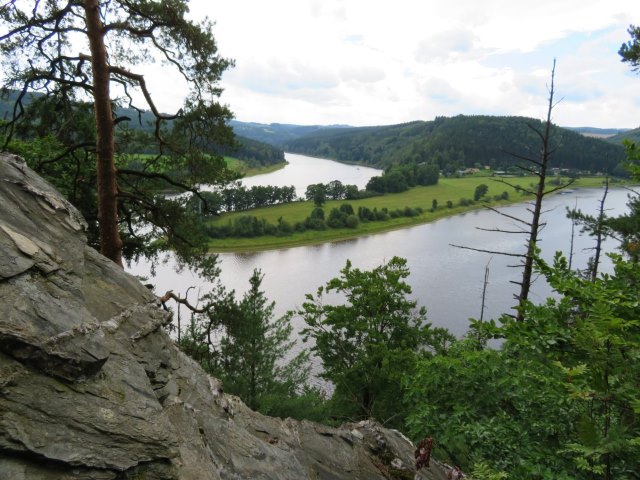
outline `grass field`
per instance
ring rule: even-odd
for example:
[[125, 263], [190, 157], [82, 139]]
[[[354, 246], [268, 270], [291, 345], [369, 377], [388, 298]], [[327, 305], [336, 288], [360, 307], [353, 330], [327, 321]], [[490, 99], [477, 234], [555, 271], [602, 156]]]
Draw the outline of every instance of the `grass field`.
[[[416, 187], [401, 193], [350, 201], [343, 200], [327, 202], [323, 207], [327, 216], [330, 211], [344, 203], [350, 203], [356, 211], [361, 206], [380, 209], [385, 208], [390, 210], [421, 207], [425, 213], [416, 217], [401, 217], [385, 221], [360, 223], [356, 229], [329, 229], [322, 231], [307, 231], [286, 236], [266, 236], [250, 238], [211, 239], [210, 249], [215, 252], [240, 251], [253, 251], [291, 247], [339, 240], [377, 233], [429, 222], [448, 216], [461, 213], [488, 205], [496, 206], [527, 201], [534, 197], [523, 196], [512, 187], [490, 178], [482, 177], [468, 177], [459, 179], [441, 178], [437, 185], [425, 187]], [[302, 221], [309, 215], [314, 206], [312, 202], [306, 201], [286, 204], [240, 212], [226, 213], [212, 223], [225, 224], [235, 217], [243, 215], [252, 215], [276, 225], [280, 217], [292, 224]], [[473, 199], [475, 188], [482, 183], [486, 184], [489, 188], [487, 196], [493, 199], [488, 202], [478, 202], [468, 206], [459, 206], [460, 198]], [[603, 177], [589, 177], [579, 179], [570, 188], [587, 187], [597, 187], [603, 184]], [[506, 178], [509, 183], [527, 188], [536, 181], [536, 177]], [[509, 193], [509, 199], [505, 201], [494, 201], [493, 197], [505, 191]], [[431, 212], [433, 199], [437, 200], [438, 208]], [[447, 201], [452, 201], [454, 208], [446, 208]]]

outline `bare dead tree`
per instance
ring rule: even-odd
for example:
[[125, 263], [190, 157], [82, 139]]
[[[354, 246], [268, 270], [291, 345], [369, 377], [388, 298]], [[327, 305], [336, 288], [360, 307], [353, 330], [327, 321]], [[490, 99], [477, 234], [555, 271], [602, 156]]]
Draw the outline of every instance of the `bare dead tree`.
[[485, 304], [487, 287], [488, 283], [489, 275], [489, 265], [491, 261], [491, 258], [490, 258], [485, 268], [485, 272], [483, 285], [482, 300], [480, 317], [480, 321], [482, 321], [484, 316]]
[[528, 300], [533, 278], [534, 257], [539, 239], [539, 234], [546, 224], [541, 220], [543, 212], [542, 207], [544, 198], [548, 195], [569, 186], [574, 180], [547, 189], [546, 184], [547, 172], [551, 158], [557, 147], [552, 144], [552, 113], [555, 106], [554, 97], [555, 68], [556, 64], [555, 59], [552, 68], [546, 119], [541, 128], [532, 124], [528, 125], [540, 140], [541, 148], [538, 156], [532, 156], [509, 152], [514, 157], [527, 163], [518, 167], [524, 171], [539, 178], [537, 184], [531, 188], [524, 188], [505, 179], [499, 179], [498, 181], [515, 189], [534, 196], [534, 200], [526, 210], [531, 214], [530, 220], [513, 216], [491, 207], [487, 208], [514, 222], [517, 226], [513, 231], [500, 228], [479, 228], [480, 230], [491, 231], [508, 234], [521, 234], [526, 236], [525, 246], [526, 253], [513, 253], [475, 248], [451, 244], [455, 247], [481, 252], [518, 258], [520, 262], [515, 266], [523, 268], [521, 280], [512, 282], [520, 286], [519, 294], [514, 295], [517, 301], [516, 312], [516, 319], [521, 322], [524, 318], [523, 308]]
[[604, 206], [608, 194], [609, 184], [609, 180], [607, 176], [605, 183], [605, 190], [600, 203], [598, 218], [596, 226], [596, 242], [594, 258], [590, 276], [592, 282], [596, 281], [602, 248], [602, 243], [604, 239], [604, 227], [605, 211]]
[[602, 244], [606, 238], [615, 236], [607, 221], [608, 218], [606, 213], [605, 204], [609, 188], [609, 178], [605, 178], [605, 189], [599, 204], [597, 217], [593, 217], [582, 212], [576, 208], [568, 211], [567, 216], [571, 219], [574, 224], [582, 225], [581, 232], [586, 233], [595, 238], [595, 246], [589, 249], [594, 251], [594, 255], [590, 258], [588, 266], [586, 270], [586, 274], [593, 282], [597, 278], [602, 252]]
[[[575, 227], [576, 223], [575, 219], [571, 218], [572, 225], [571, 230], [570, 249], [568, 265], [569, 270], [571, 270], [572, 266], [574, 250], [575, 232]], [[574, 209], [574, 211], [577, 210], [577, 197], [576, 199]]]

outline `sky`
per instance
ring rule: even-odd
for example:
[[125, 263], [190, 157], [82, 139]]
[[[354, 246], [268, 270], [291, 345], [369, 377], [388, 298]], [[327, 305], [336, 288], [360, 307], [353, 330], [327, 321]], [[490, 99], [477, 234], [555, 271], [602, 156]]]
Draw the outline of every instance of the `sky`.
[[[618, 48], [630, 38], [627, 29], [630, 24], [640, 24], [640, 3], [636, 0], [448, 0], [191, 0], [191, 18], [201, 20], [206, 16], [215, 23], [213, 30], [221, 56], [235, 60], [235, 67], [226, 71], [222, 79], [222, 102], [230, 106], [238, 121], [311, 125], [347, 124], [352, 126], [385, 125], [457, 115], [516, 115], [545, 118], [551, 69], [556, 58], [555, 95], [560, 101], [553, 111], [553, 122], [563, 126], [590, 126], [604, 128], [634, 128], [640, 126], [640, 76], [619, 60]], [[146, 79], [160, 96], [159, 105], [169, 109], [181, 104], [177, 79], [165, 70]]]

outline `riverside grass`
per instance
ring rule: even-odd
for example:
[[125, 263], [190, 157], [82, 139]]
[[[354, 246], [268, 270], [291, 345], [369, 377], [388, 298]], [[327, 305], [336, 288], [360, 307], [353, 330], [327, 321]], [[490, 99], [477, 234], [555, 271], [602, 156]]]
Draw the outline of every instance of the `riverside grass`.
[[[492, 177], [468, 177], [459, 179], [449, 178], [440, 178], [438, 185], [414, 187], [405, 192], [380, 196], [357, 200], [329, 200], [323, 206], [327, 216], [331, 210], [345, 203], [351, 204], [356, 212], [361, 207], [393, 210], [407, 207], [423, 209], [423, 213], [414, 217], [400, 217], [386, 221], [360, 222], [356, 229], [347, 228], [303, 231], [284, 236], [276, 236], [268, 235], [250, 238], [240, 238], [212, 239], [209, 243], [210, 251], [217, 253], [232, 252], [246, 252], [285, 248], [351, 239], [357, 237], [399, 229], [426, 223], [450, 216], [481, 208], [488, 205], [493, 207], [529, 201], [533, 196], [524, 196], [513, 188]], [[222, 225], [240, 216], [251, 215], [275, 225], [280, 217], [291, 224], [304, 221], [315, 207], [312, 201], [303, 201], [225, 214], [210, 222], [214, 225]], [[461, 199], [473, 199], [475, 188], [483, 183], [489, 187], [488, 194], [489, 201], [480, 201], [464, 207], [459, 204]], [[568, 188], [602, 187], [605, 179], [601, 177], [585, 177], [577, 180]], [[537, 176], [505, 178], [509, 183], [530, 189], [537, 180]], [[493, 201], [494, 196], [499, 195], [505, 191], [509, 193], [508, 200]], [[438, 207], [435, 211], [431, 211], [433, 199], [437, 200]], [[447, 201], [452, 201], [453, 208], [447, 208]], [[548, 189], [555, 187], [548, 181]]]

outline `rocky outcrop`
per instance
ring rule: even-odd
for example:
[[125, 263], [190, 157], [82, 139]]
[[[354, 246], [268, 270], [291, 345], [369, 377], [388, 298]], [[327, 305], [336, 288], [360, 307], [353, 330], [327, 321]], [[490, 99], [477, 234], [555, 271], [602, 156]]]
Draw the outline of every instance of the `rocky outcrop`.
[[86, 245], [84, 221], [74, 208], [16, 157], [0, 157], [0, 478], [16, 480], [83, 479], [107, 480], [118, 479], [334, 479], [447, 478], [447, 469], [433, 461], [430, 468], [415, 472], [412, 445], [404, 436], [370, 421], [334, 429], [309, 422], [265, 417], [250, 410], [236, 398], [223, 395], [218, 383], [176, 348], [163, 327], [171, 320], [151, 291]]

